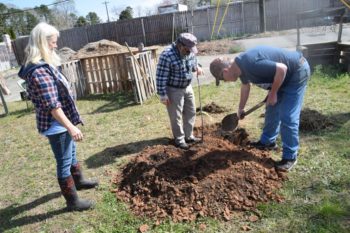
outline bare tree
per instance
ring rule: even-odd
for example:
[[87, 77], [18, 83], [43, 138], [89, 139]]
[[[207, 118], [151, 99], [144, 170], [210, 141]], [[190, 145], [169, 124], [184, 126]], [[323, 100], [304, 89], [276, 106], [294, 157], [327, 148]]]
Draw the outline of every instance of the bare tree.
[[143, 7], [139, 5], [135, 7], [135, 11], [134, 12], [136, 13], [136, 17], [141, 17], [143, 14]]
[[154, 7], [149, 7], [144, 9], [144, 15], [147, 16], [156, 15], [158, 12], [158, 7], [156, 6]]
[[158, 5], [160, 6], [173, 4], [178, 2], [175, 1], [169, 0], [162, 0]]
[[114, 7], [111, 9], [111, 13], [110, 17], [111, 15], [111, 20], [113, 21], [117, 21], [119, 19], [120, 13], [125, 9], [122, 7]]
[[60, 0], [55, 0], [54, 3], [58, 3], [53, 7], [52, 12], [54, 20], [54, 25], [60, 30], [64, 29], [71, 28], [73, 27], [76, 21], [76, 18], [72, 16], [76, 15], [76, 11], [75, 4], [74, 0], [69, 0], [65, 2], [63, 2]]

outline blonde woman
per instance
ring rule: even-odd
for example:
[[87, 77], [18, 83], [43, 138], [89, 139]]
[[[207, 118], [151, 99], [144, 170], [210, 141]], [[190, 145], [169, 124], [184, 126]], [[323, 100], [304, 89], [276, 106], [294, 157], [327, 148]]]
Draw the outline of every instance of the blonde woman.
[[47, 137], [56, 160], [58, 182], [62, 193], [66, 201], [68, 210], [76, 210], [80, 211], [88, 209], [92, 207], [92, 202], [88, 200], [79, 199], [76, 190], [94, 188], [99, 182], [84, 180], [76, 155], [76, 142], [83, 140], [83, 133], [76, 125], [83, 123], [75, 104], [66, 78], [57, 68], [60, 64], [60, 59], [55, 50], [57, 47], [57, 40], [59, 36], [59, 31], [52, 26], [46, 23], [39, 23], [31, 32], [26, 50], [26, 57], [25, 62], [18, 75], [27, 82], [27, 90], [29, 99], [33, 102], [36, 112], [36, 119], [38, 132]]

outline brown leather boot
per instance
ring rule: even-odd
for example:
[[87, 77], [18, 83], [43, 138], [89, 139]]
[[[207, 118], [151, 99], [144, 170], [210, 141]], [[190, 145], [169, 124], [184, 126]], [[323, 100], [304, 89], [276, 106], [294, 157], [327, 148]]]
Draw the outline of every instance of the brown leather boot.
[[92, 181], [84, 179], [79, 163], [75, 164], [77, 165], [72, 165], [70, 170], [74, 180], [75, 184], [77, 190], [88, 189], [94, 188], [94, 187], [98, 186], [98, 181]]
[[61, 191], [66, 201], [67, 205], [67, 209], [70, 211], [81, 211], [89, 209], [93, 207], [93, 203], [89, 200], [84, 200], [79, 198], [77, 194], [76, 189], [72, 175], [68, 177], [63, 179], [58, 179], [59, 184], [61, 189]]

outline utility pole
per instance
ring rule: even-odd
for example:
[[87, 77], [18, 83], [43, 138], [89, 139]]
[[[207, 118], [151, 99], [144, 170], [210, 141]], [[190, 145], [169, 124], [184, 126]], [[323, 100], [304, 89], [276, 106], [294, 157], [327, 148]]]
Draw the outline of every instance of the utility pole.
[[110, 22], [108, 10], [107, 4], [110, 3], [106, 1], [102, 3], [105, 4], [107, 16], [107, 21]]

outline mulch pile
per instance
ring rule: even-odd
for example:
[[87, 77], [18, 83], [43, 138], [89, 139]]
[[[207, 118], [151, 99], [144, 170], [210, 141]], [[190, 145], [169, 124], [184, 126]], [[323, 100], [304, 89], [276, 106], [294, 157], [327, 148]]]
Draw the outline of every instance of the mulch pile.
[[300, 123], [299, 127], [300, 131], [306, 132], [317, 131], [329, 128], [330, 127], [334, 126], [334, 124], [330, 119], [329, 117], [323, 115], [315, 110], [310, 109], [306, 108], [301, 111], [300, 119]]
[[[208, 216], [223, 220], [230, 220], [236, 211], [254, 210], [259, 202], [283, 201], [283, 197], [276, 193], [286, 178], [286, 173], [277, 173], [273, 165], [273, 161], [270, 157], [269, 152], [256, 150], [246, 146], [249, 136], [243, 128], [231, 133], [222, 134], [219, 123], [205, 127], [204, 143], [192, 145], [190, 149], [186, 151], [177, 148], [172, 145], [158, 145], [146, 148], [124, 167], [120, 173], [115, 175], [113, 181], [116, 186], [114, 191], [119, 199], [130, 204], [130, 208], [136, 215], [145, 216], [161, 221], [169, 217], [174, 221], [192, 221], [201, 216]], [[200, 129], [196, 128], [198, 136]]]
[[76, 52], [68, 47], [64, 47], [58, 50], [58, 54], [60, 57], [62, 62], [67, 62], [74, 59], [71, 59], [75, 56]]
[[[94, 56], [105, 55], [109, 54], [122, 53], [126, 53], [128, 52], [128, 48], [116, 42], [104, 39], [99, 41], [93, 42], [87, 44], [76, 53], [72, 58], [78, 59], [80, 58], [84, 58]], [[134, 47], [129, 48], [133, 51], [138, 51], [138, 49]]]
[[213, 41], [205, 41], [198, 43], [197, 47], [198, 51], [197, 55], [201, 56], [206, 55], [217, 55], [228, 54], [232, 53], [232, 49], [236, 48], [240, 48], [241, 46], [238, 42], [234, 40], [229, 38], [224, 38], [226, 39], [222, 39]]

